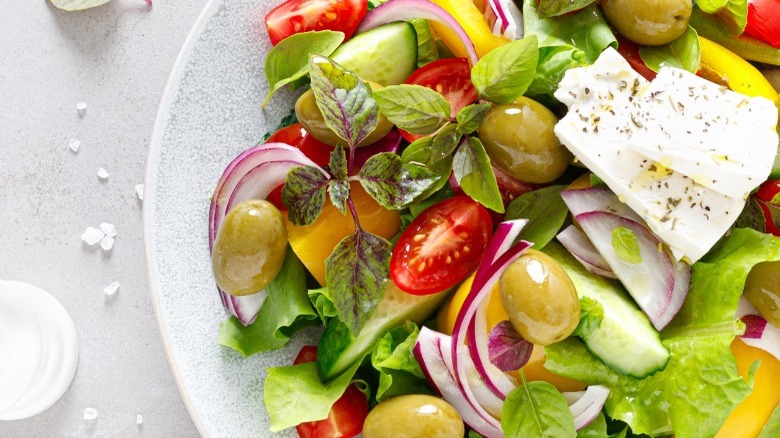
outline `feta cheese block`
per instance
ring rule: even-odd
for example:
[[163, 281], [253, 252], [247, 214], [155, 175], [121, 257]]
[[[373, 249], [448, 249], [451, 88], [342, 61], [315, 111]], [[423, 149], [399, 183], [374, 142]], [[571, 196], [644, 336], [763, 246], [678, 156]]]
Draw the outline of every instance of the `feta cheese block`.
[[633, 70], [627, 62], [615, 50], [608, 48], [592, 66], [568, 70], [554, 96], [569, 107], [569, 112], [555, 127], [556, 134], [564, 145], [584, 164], [604, 181], [614, 193], [643, 219], [654, 233], [669, 246], [678, 261], [686, 257], [691, 264], [701, 258], [725, 233], [737, 218], [745, 204], [744, 197], [729, 197], [696, 182], [691, 178], [659, 162], [638, 152], [628, 145], [631, 136], [641, 128], [643, 121], [634, 118], [634, 102], [648, 90], [651, 84]]
[[637, 122], [625, 144], [637, 152], [689, 177], [698, 183], [730, 197], [747, 197], [751, 191], [767, 178], [771, 170], [778, 145], [777, 124], [778, 113], [774, 103], [764, 97], [749, 97], [708, 81], [682, 69], [664, 67], [652, 82], [632, 103], [631, 119]]

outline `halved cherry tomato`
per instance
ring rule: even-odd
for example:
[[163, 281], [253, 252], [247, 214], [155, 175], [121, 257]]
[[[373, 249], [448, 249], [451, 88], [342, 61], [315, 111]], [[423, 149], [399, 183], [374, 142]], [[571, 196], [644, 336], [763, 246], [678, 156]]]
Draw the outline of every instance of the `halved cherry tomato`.
[[265, 20], [271, 42], [274, 45], [293, 34], [307, 31], [326, 30], [340, 31], [344, 33], [347, 40], [352, 36], [367, 12], [367, 0], [288, 0], [275, 8], [266, 15]]
[[479, 264], [492, 233], [492, 225], [490, 216], [486, 209], [467, 196], [456, 196], [433, 205], [413, 220], [400, 237], [393, 251], [390, 263], [390, 273], [393, 280], [400, 289], [413, 295], [425, 295], [440, 292], [457, 284], [467, 277]]
[[[356, 384], [351, 384], [332, 407], [327, 418], [319, 421], [302, 423], [295, 427], [301, 438], [349, 438], [357, 436], [362, 430], [365, 419], [368, 414], [368, 403], [365, 394], [359, 390]], [[313, 346], [304, 346], [294, 361], [294, 365], [316, 361], [317, 348]]]
[[647, 79], [652, 81], [656, 76], [656, 72], [649, 68], [641, 58], [639, 51], [639, 46], [635, 43], [616, 33], [615, 35], [618, 42], [618, 46], [617, 50], [628, 62], [635, 71]]
[[759, 205], [764, 215], [765, 221], [766, 232], [780, 237], [780, 180], [768, 180], [761, 185], [755, 195]]
[[[451, 108], [451, 116], [455, 117], [462, 108], [477, 100], [477, 92], [470, 79], [471, 68], [467, 59], [463, 58], [444, 58], [430, 63], [418, 69], [408, 77], [404, 83], [424, 86], [432, 89], [443, 95], [449, 103]], [[400, 130], [401, 134], [407, 141], [411, 142], [424, 136], [410, 133]]]

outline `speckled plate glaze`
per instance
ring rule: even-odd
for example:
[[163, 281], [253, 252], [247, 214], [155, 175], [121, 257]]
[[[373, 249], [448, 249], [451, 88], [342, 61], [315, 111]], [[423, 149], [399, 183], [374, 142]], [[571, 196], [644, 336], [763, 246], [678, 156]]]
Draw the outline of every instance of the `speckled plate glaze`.
[[[207, 240], [207, 221], [211, 194], [225, 166], [241, 151], [256, 144], [293, 106], [293, 96], [285, 91], [275, 95], [267, 110], [261, 110], [260, 104], [268, 89], [262, 70], [264, 55], [271, 47], [262, 21], [275, 0], [211, 0], [204, 9], [180, 52], [161, 101], [150, 149], [145, 185], [144, 214], [145, 243], [150, 285], [164, 347], [184, 401], [198, 429], [204, 437], [256, 437], [273, 436], [268, 430], [269, 419], [264, 407], [262, 386], [268, 367], [290, 363], [302, 344], [312, 341], [313, 331], [297, 336], [287, 348], [272, 353], [246, 358], [216, 343], [219, 325], [226, 317], [212, 278]], [[296, 436], [294, 429], [278, 436]]]

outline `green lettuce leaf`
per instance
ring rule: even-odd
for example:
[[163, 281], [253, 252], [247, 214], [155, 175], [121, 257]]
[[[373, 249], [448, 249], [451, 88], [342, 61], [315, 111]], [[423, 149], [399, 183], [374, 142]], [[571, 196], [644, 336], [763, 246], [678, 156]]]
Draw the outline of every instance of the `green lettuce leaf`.
[[569, 45], [561, 45], [559, 46], [548, 46], [539, 48], [539, 58], [535, 77], [525, 93], [526, 96], [538, 101], [548, 106], [552, 106], [559, 103], [553, 95], [557, 88], [565, 73], [569, 69], [586, 65], [585, 53], [579, 49]]
[[553, 372], [591, 384], [604, 384], [612, 390], [605, 406], [608, 416], [627, 422], [634, 432], [657, 436], [673, 433], [679, 438], [714, 436], [729, 414], [751, 391], [751, 384], [745, 381], [737, 374], [736, 361], [729, 347], [735, 336], [741, 332], [741, 326], [734, 317], [747, 275], [755, 264], [765, 261], [780, 260], [780, 238], [747, 229], [735, 229], [725, 243], [693, 266], [691, 286], [683, 308], [669, 326], [662, 331], [663, 342], [672, 355], [665, 369], [641, 381], [615, 372], [590, 353], [582, 342], [574, 337], [546, 347], [547, 361], [544, 365]]
[[736, 36], [741, 34], [745, 29], [747, 22], [747, 10], [748, 0], [697, 0], [696, 5], [703, 11], [714, 16], [721, 24], [730, 36]]
[[372, 351], [371, 360], [372, 366], [379, 372], [379, 381], [376, 396], [377, 403], [393, 397], [408, 394], [430, 394], [431, 392], [422, 369], [413, 354], [413, 348], [419, 334], [419, 328], [413, 323], [408, 321], [403, 325], [395, 328], [386, 333], [377, 343]]
[[523, 7], [524, 27], [526, 35], [536, 35], [539, 41], [539, 47], [558, 46], [565, 46], [574, 47], [582, 51], [586, 62], [593, 63], [607, 46], [617, 47], [617, 41], [598, 6], [593, 4], [576, 13], [557, 17], [545, 18], [539, 13], [536, 0], [524, 0]]
[[342, 374], [326, 383], [321, 382], [317, 369], [316, 363], [312, 362], [291, 366], [270, 368], [264, 384], [264, 402], [270, 418], [270, 431], [277, 432], [295, 426], [303, 422], [318, 421], [326, 418], [332, 406], [341, 396], [351, 383], [362, 361], [358, 361]]
[[418, 68], [423, 66], [431, 62], [439, 59], [438, 48], [429, 24], [427, 20], [423, 19], [413, 19], [408, 21], [414, 28], [417, 35], [418, 51], [418, 59], [417, 64]]
[[332, 318], [337, 316], [337, 312], [332, 299], [330, 296], [329, 290], [327, 286], [322, 288], [310, 290], [308, 292], [309, 298], [321, 320], [324, 325], [327, 325]]
[[771, 438], [780, 436], [780, 405], [778, 405], [763, 428], [758, 438]]
[[302, 329], [319, 323], [317, 314], [312, 307], [308, 297], [305, 267], [288, 246], [282, 267], [278, 275], [267, 287], [267, 297], [262, 306], [255, 321], [250, 326], [245, 326], [234, 317], [224, 322], [220, 326], [218, 337], [218, 344], [232, 348], [245, 356], [280, 348], [286, 345], [294, 334]]

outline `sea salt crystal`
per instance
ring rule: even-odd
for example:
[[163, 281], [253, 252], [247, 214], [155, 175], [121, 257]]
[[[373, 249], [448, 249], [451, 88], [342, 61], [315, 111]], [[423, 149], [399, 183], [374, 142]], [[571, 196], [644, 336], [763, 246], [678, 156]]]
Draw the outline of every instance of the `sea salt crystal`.
[[104, 232], [99, 229], [92, 227], [88, 227], [82, 235], [81, 238], [84, 242], [91, 246], [92, 246], [100, 242], [102, 247], [102, 240], [104, 237]]
[[102, 180], [106, 180], [109, 176], [108, 172], [103, 168], [102, 167], [98, 169], [97, 176]]
[[136, 420], [138, 425], [141, 425], [143, 423], [143, 419], [142, 415], [137, 415], [137, 416]]
[[91, 421], [97, 419], [98, 415], [97, 409], [93, 408], [89, 408], [89, 407], [84, 410], [84, 420], [87, 421]]
[[107, 296], [111, 296], [115, 294], [118, 290], [120, 286], [120, 282], [114, 281], [106, 287], [104, 288], [104, 292]]
[[105, 236], [100, 240], [100, 244], [101, 248], [105, 251], [110, 251], [112, 248], [114, 244], [114, 238], [109, 236]]
[[81, 102], [77, 104], [76, 107], [78, 111], [83, 113], [87, 108], [87, 103], [85, 102]]
[[77, 153], [80, 147], [81, 143], [78, 139], [72, 138], [71, 138], [69, 142], [69, 148], [75, 153]]
[[117, 233], [114, 225], [109, 223], [104, 222], [99, 225], [100, 230], [107, 236], [110, 237], [116, 237]]
[[143, 200], [144, 194], [144, 185], [142, 184], [137, 184], [135, 187], [135, 189], [137, 196], [140, 200]]

